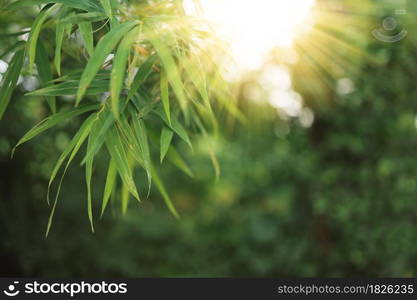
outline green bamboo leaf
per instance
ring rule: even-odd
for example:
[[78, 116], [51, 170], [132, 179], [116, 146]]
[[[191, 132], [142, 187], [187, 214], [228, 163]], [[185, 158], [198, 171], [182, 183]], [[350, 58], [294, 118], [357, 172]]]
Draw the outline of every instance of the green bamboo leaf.
[[103, 195], [101, 213], [101, 217], [102, 217], [104, 213], [111, 195], [115, 186], [117, 173], [117, 170], [115, 162], [113, 159], [111, 159], [109, 165], [106, 180], [105, 187]]
[[56, 69], [59, 76], [61, 76], [61, 56], [63, 40], [65, 32], [66, 26], [63, 24], [58, 22], [56, 26], [55, 35], [55, 49], [54, 64]]
[[[71, 36], [73, 25], [72, 23], [68, 23], [64, 24], [65, 26], [65, 31], [67, 35], [67, 38], [70, 39], [71, 37]], [[69, 16], [74, 16], [76, 13], [74, 11], [70, 11], [69, 14]]]
[[169, 82], [171, 85], [175, 94], [178, 99], [181, 108], [185, 113], [186, 107], [186, 103], [185, 88], [181, 80], [181, 76], [175, 61], [169, 49], [166, 45], [161, 39], [159, 35], [153, 30], [145, 26], [147, 36], [154, 47], [158, 55], [161, 60]]
[[117, 0], [100, 0], [101, 5], [102, 5], [107, 16], [110, 20], [111, 27], [117, 26], [119, 23], [117, 19], [113, 14], [113, 9], [117, 8], [121, 5], [120, 4]]
[[189, 147], [193, 150], [192, 144], [187, 132], [175, 116], [171, 116], [171, 122], [168, 122], [168, 121], [165, 115], [161, 110], [162, 109], [157, 109], [153, 111], [156, 114], [165, 122], [167, 126], [173, 130], [182, 140], [186, 142]]
[[51, 3], [61, 3], [69, 7], [83, 10], [88, 11], [103, 11], [103, 8], [94, 0], [81, 0], [83, 1], [77, 0], [22, 0], [11, 3], [6, 9], [13, 10], [14, 10], [23, 8], [27, 6], [32, 6]]
[[142, 153], [142, 157], [144, 161], [144, 167], [147, 173], [149, 186], [148, 184], [148, 190], [149, 192], [150, 188], [152, 177], [151, 170], [152, 164], [150, 151], [149, 147], [148, 138], [145, 125], [142, 119], [137, 118], [133, 117], [132, 120], [133, 129], [141, 152]]
[[51, 174], [48, 186], [47, 199], [49, 204], [49, 194], [50, 188], [57, 174], [63, 163], [70, 153], [79, 145], [78, 148], [79, 148], [86, 138], [90, 132], [93, 124], [97, 116], [97, 113], [94, 113], [85, 120], [80, 128], [74, 136], [71, 141], [62, 153], [57, 161]]
[[[78, 70], [70, 72], [65, 75], [55, 79], [50, 82], [58, 82], [71, 81], [75, 81], [75, 80], [79, 82], [80, 79], [83, 72], [83, 68], [82, 70]], [[109, 80], [110, 78], [110, 73], [112, 73], [108, 70], [103, 69], [98, 72], [95, 77], [94, 80], [100, 80], [98, 79], [105, 80]]]
[[180, 218], [180, 217], [167, 192], [164, 186], [162, 181], [159, 176], [155, 168], [153, 166], [152, 169], [152, 175], [154, 179], [155, 184], [157, 188], [161, 194], [163, 198], [166, 205], [175, 218]]
[[[91, 129], [91, 127], [96, 117], [96, 113], [94, 113], [84, 122], [79, 132], [73, 140], [77, 140], [76, 141], [66, 165], [60, 180], [58, 186], [54, 202], [48, 221], [46, 232], [46, 237], [49, 234], [51, 227], [54, 215], [58, 201], [62, 183], [69, 166], [77, 153], [86, 139]], [[59, 159], [57, 165], [55, 168], [53, 174], [58, 171], [59, 167], [60, 160]], [[49, 202], [49, 191], [51, 183], [55, 174], [51, 179], [48, 188], [48, 204]], [[65, 160], [65, 158], [62, 159]]]
[[97, 121], [91, 133], [92, 140], [91, 143], [91, 147], [88, 149], [86, 154], [82, 161], [82, 164], [86, 163], [87, 160], [96, 155], [96, 154], [100, 149], [105, 142], [107, 133], [113, 126], [115, 122], [114, 116], [108, 109], [104, 109], [106, 110], [100, 112], [98, 116]]
[[37, 43], [38, 41], [41, 28], [47, 17], [51, 14], [53, 6], [45, 6], [40, 12], [35, 19], [32, 25], [28, 41], [28, 45], [29, 67], [29, 72], [31, 73], [33, 69], [33, 66], [35, 62], [37, 47]]
[[[42, 41], [40, 39], [37, 44], [37, 48], [35, 61], [37, 68], [40, 81], [41, 85], [43, 86], [53, 79], [52, 73], [50, 65], [49, 58], [48, 54]], [[49, 106], [53, 114], [56, 112], [56, 101], [55, 97], [51, 96], [47, 96], [46, 99]]]
[[169, 86], [167, 77], [164, 71], [163, 73], [161, 73], [160, 85], [161, 101], [162, 99], [163, 106], [168, 122], [171, 123], [170, 109], [169, 94]]
[[122, 184], [121, 193], [121, 210], [123, 215], [125, 215], [127, 213], [129, 200], [129, 191], [128, 187], [124, 184]]
[[[171, 144], [166, 155], [167, 160], [169, 161], [186, 174], [191, 177], [195, 177], [192, 171], [184, 160], [172, 144]], [[158, 141], [160, 143], [158, 140], [157, 134], [153, 131], [152, 132], [150, 129], [149, 136], [151, 140], [154, 145], [158, 145]]]
[[74, 117], [90, 111], [97, 110], [100, 106], [98, 103], [93, 105], [86, 105], [61, 112], [52, 115], [42, 121], [35, 126], [24, 135], [19, 141], [14, 148], [13, 153], [17, 147], [35, 137], [54, 126]]
[[96, 22], [101, 21], [107, 19], [107, 16], [101, 12], [87, 12], [89, 13], [85, 13], [73, 14], [61, 19], [59, 23], [63, 25], [70, 24], [76, 24], [84, 22]]
[[122, 37], [134, 27], [139, 23], [136, 21], [130, 21], [119, 25], [115, 27], [102, 38], [97, 45], [96, 49], [90, 58], [81, 77], [80, 81], [80, 85], [77, 94], [76, 105], [78, 105], [84, 95], [87, 88], [99, 70], [106, 58], [111, 52], [115, 47]]
[[136, 188], [132, 175], [132, 171], [129, 165], [127, 156], [121, 140], [119, 135], [116, 129], [112, 127], [112, 129], [108, 131], [106, 138], [106, 145], [109, 152], [116, 165], [116, 167], [121, 178], [123, 183], [126, 185], [132, 195], [139, 201], [140, 201], [139, 195]]
[[[48, 85], [48, 86], [28, 93], [25, 95], [38, 96], [70, 96], [75, 95], [78, 89], [79, 81], [72, 81], [68, 80], [70, 81], [65, 81], [61, 83], [57, 84]], [[94, 80], [87, 89], [85, 93], [87, 95], [94, 95], [101, 94], [108, 91], [109, 80]]]
[[23, 49], [16, 52], [13, 57], [5, 74], [4, 73], [4, 78], [2, 84], [0, 88], [0, 121], [10, 101], [11, 96], [13, 91], [16, 86], [23, 64], [24, 60], [24, 51]]
[[120, 44], [117, 51], [113, 61], [113, 66], [111, 76], [110, 86], [111, 98], [112, 109], [117, 119], [119, 115], [119, 99], [123, 84], [128, 58], [132, 45], [137, 39], [140, 31], [139, 26], [129, 32], [123, 39]]
[[103, 7], [106, 14], [109, 19], [112, 19], [113, 17], [112, 8], [111, 4], [109, 0], [100, 0], [100, 2]]
[[[149, 148], [145, 131], [145, 138], [143, 133], [137, 134], [136, 132], [141, 129], [136, 128], [136, 130], [131, 128], [138, 125], [131, 126], [125, 117], [121, 116], [120, 120], [119, 118], [118, 128], [121, 134], [124, 143], [127, 149], [130, 150], [130, 157], [137, 161], [140, 166], [144, 168], [147, 174], [148, 186], [148, 192], [147, 197], [150, 193], [152, 179], [151, 168], [151, 161]], [[135, 116], [132, 112], [132, 118], [135, 118]], [[145, 142], [142, 142], [141, 139], [145, 140]], [[142, 136], [140, 140], [138, 136]]]
[[171, 145], [168, 151], [166, 156], [168, 160], [172, 163], [178, 168], [182, 171], [189, 176], [193, 178], [194, 176], [193, 172], [192, 171], [187, 164], [173, 145]]
[[129, 91], [127, 98], [128, 101], [131, 100], [140, 87], [152, 72], [152, 68], [156, 60], [157, 56], [155, 55], [151, 55], [139, 68], [139, 69], [134, 78]]
[[81, 35], [84, 41], [85, 46], [89, 55], [91, 56], [93, 54], [94, 50], [94, 44], [93, 31], [91, 22], [80, 22], [78, 25]]
[[166, 127], [163, 127], [161, 134], [160, 141], [160, 162], [162, 163], [164, 158], [166, 155], [170, 147], [174, 132], [172, 131]]
[[[92, 170], [94, 157], [92, 157], [86, 161], [85, 173], [87, 190], [87, 207], [88, 217], [89, 219], [92, 232], [94, 232], [93, 216], [92, 207], [91, 186]], [[89, 138], [88, 143], [87, 149], [91, 147], [91, 138]]]

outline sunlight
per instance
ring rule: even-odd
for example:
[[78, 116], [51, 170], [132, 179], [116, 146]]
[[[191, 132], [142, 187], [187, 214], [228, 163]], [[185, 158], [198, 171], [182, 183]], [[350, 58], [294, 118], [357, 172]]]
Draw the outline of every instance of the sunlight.
[[234, 59], [241, 68], [248, 70], [257, 69], [264, 63], [265, 58], [269, 51], [275, 47], [291, 47], [293, 41], [302, 24], [306, 24], [311, 13], [314, 2], [314, 0], [293, 0], [289, 1], [277, 0], [200, 0], [201, 5], [196, 6], [196, 1], [192, 0], [184, 0], [184, 7], [188, 15], [199, 15], [210, 22], [219, 36], [228, 42]]

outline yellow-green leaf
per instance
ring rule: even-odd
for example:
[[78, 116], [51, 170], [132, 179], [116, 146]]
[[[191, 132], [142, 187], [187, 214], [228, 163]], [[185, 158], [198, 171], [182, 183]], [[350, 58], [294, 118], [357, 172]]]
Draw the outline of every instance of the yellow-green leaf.
[[138, 21], [130, 21], [116, 26], [101, 39], [97, 45], [96, 49], [90, 58], [85, 68], [81, 77], [80, 82], [79, 88], [77, 94], [76, 105], [78, 105], [85, 93], [85, 92], [99, 70], [106, 58], [113, 50], [116, 46], [122, 37], [134, 27], [138, 24]]

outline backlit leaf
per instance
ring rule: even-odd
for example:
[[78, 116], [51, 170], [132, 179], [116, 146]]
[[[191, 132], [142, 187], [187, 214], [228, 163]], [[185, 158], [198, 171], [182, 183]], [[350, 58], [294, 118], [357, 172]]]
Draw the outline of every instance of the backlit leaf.
[[124, 37], [119, 46], [113, 61], [113, 66], [111, 76], [110, 86], [112, 106], [112, 110], [117, 119], [119, 115], [119, 99], [125, 77], [127, 63], [129, 54], [133, 43], [137, 40], [141, 28], [136, 28], [132, 30]]
[[173, 136], [174, 133], [169, 129], [167, 127], [163, 127], [161, 134], [160, 143], [160, 160], [162, 164], [162, 162], [168, 151], [171, 144], [171, 143]]
[[78, 105], [85, 93], [92, 80], [93, 80], [106, 58], [116, 46], [120, 39], [135, 26], [139, 23], [136, 21], [129, 21], [115, 27], [102, 38], [97, 45], [96, 49], [90, 58], [84, 70], [80, 80], [80, 85], [77, 94], [76, 104]]

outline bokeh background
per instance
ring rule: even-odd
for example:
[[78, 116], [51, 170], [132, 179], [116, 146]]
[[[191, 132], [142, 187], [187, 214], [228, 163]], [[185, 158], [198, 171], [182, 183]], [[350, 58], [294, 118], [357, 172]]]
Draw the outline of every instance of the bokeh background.
[[[46, 197], [49, 176], [59, 154], [79, 125], [76, 121], [64, 124], [26, 144], [10, 160], [10, 150], [24, 133], [48, 113], [44, 101], [35, 97], [23, 97], [30, 78], [25, 78], [13, 96], [12, 103], [0, 125], [0, 276], [84, 277], [89, 276], [112, 277], [306, 277], [323, 276], [368, 277], [417, 277], [417, 84], [417, 40], [416, 23], [417, 3], [413, 1], [318, 0], [315, 7], [316, 22], [312, 30], [296, 41], [291, 51], [277, 49], [263, 69], [249, 73], [236, 85], [239, 95], [239, 107], [248, 120], [245, 125], [227, 116], [221, 118], [222, 137], [214, 143], [222, 175], [216, 180], [203, 140], [199, 141], [193, 154], [187, 153], [186, 159], [195, 176], [191, 178], [167, 164], [163, 169], [162, 176], [182, 218], [177, 221], [164, 206], [159, 194], [153, 191], [140, 205], [131, 201], [128, 213], [122, 216], [116, 203], [96, 225], [96, 233], [90, 233], [86, 207], [86, 192], [83, 169], [76, 163], [71, 167], [62, 187], [61, 199], [50, 236], [45, 238], [44, 233], [49, 213]], [[278, 105], [268, 100], [267, 84], [260, 79], [280, 73], [264, 71], [273, 68], [285, 71], [291, 79], [291, 94], [297, 93], [299, 106]], [[29, 12], [19, 12], [17, 16], [0, 14], [0, 34], [4, 35], [18, 25], [24, 28], [29, 26], [34, 16]], [[393, 44], [378, 40], [372, 33], [374, 28], [391, 37], [406, 29], [408, 35]], [[106, 169], [97, 167], [94, 174], [95, 198], [100, 200]], [[388, 30], [382, 24], [388, 16], [398, 20], [397, 28]], [[0, 50], [7, 48], [7, 39], [3, 38]], [[407, 12], [397, 15], [398, 8]]]

